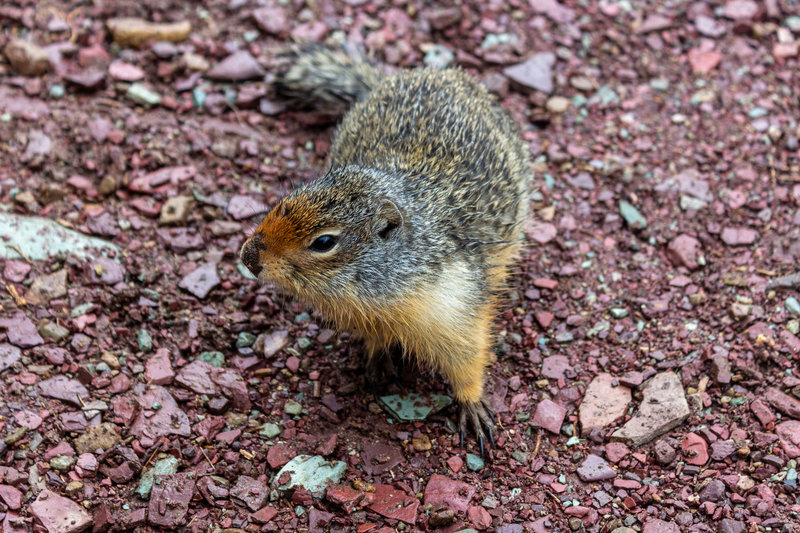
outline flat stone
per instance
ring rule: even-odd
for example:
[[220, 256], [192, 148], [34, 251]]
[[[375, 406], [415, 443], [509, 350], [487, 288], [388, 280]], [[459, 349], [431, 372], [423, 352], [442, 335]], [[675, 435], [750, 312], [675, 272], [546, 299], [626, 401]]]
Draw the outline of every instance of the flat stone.
[[63, 268], [55, 272], [38, 277], [34, 280], [29, 289], [25, 294], [25, 298], [31, 305], [44, 305], [53, 299], [62, 297], [67, 294], [67, 269]]
[[149, 499], [156, 476], [160, 476], [177, 473], [179, 462], [177, 458], [170, 456], [155, 462], [152, 467], [142, 474], [136, 489], [136, 493], [143, 499]]
[[779, 438], [783, 449], [789, 458], [796, 458], [800, 457], [800, 422], [795, 420], [788, 420], [777, 425], [775, 431]]
[[719, 533], [744, 533], [747, 531], [747, 527], [744, 522], [732, 519], [724, 518], [719, 522]]
[[241, 195], [236, 195], [230, 198], [226, 211], [229, 215], [238, 221], [268, 212], [270, 208], [261, 202], [252, 197]]
[[144, 71], [140, 68], [132, 64], [119, 60], [114, 60], [109, 64], [108, 73], [112, 78], [123, 81], [132, 82], [139, 81], [145, 77]]
[[184, 21], [167, 23], [154, 23], [139, 18], [121, 17], [109, 19], [106, 24], [112, 35], [114, 41], [121, 46], [128, 46], [139, 47], [149, 42], [164, 41], [175, 43], [181, 42], [187, 39], [192, 29], [191, 24], [188, 20]]
[[566, 377], [565, 374], [567, 370], [571, 368], [568, 357], [561, 355], [553, 355], [545, 358], [543, 361], [541, 374], [545, 377], [551, 379], [562, 379]]
[[409, 393], [404, 395], [393, 395], [383, 396], [379, 398], [381, 404], [387, 411], [391, 415], [399, 420], [406, 421], [418, 421], [426, 419], [430, 415], [448, 406], [452, 403], [452, 399], [446, 395], [428, 394]]
[[267, 461], [270, 466], [270, 468], [277, 469], [283, 466], [296, 456], [296, 452], [290, 447], [283, 445], [272, 445], [267, 452]]
[[700, 491], [699, 496], [701, 502], [718, 502], [723, 499], [726, 490], [725, 483], [718, 479], [713, 480], [705, 487]]
[[64, 76], [64, 80], [81, 89], [88, 90], [94, 90], [103, 86], [106, 81], [106, 72], [94, 67], [88, 69], [66, 73]]
[[44, 343], [44, 339], [40, 335], [37, 330], [36, 325], [22, 312], [17, 312], [0, 320], [0, 328], [5, 328], [8, 340], [12, 344], [21, 348], [28, 348], [39, 345]]
[[8, 343], [0, 343], [0, 373], [14, 365], [21, 357], [21, 349]]
[[701, 437], [694, 433], [688, 433], [683, 439], [681, 444], [685, 459], [687, 464], [698, 466], [702, 466], [706, 464], [709, 458], [707, 442]]
[[399, 465], [404, 460], [402, 450], [398, 447], [382, 443], [373, 443], [365, 446], [361, 454], [364, 469], [371, 475], [379, 475]]
[[681, 532], [677, 524], [658, 519], [649, 519], [644, 525], [642, 529], [642, 533], [681, 533]]
[[533, 55], [530, 58], [523, 62], [504, 69], [504, 74], [514, 82], [524, 87], [541, 91], [548, 94], [553, 91], [552, 69], [555, 64], [556, 60], [555, 54], [551, 52], [542, 52]]
[[629, 445], [640, 446], [669, 431], [681, 423], [689, 416], [690, 412], [679, 377], [674, 372], [666, 372], [655, 375], [643, 387], [643, 400], [636, 414], [621, 428], [612, 435], [612, 440], [624, 442]]
[[732, 440], [717, 440], [711, 443], [711, 458], [715, 461], [722, 461], [735, 453], [738, 448]]
[[171, 364], [169, 351], [165, 348], [159, 348], [156, 353], [147, 360], [145, 364], [145, 376], [149, 383], [157, 385], [165, 385], [171, 383], [176, 375]]
[[30, 513], [47, 529], [48, 533], [76, 533], [86, 530], [92, 523], [92, 519], [88, 512], [76, 502], [45, 489], [41, 491], [36, 499], [30, 506]]
[[707, 15], [699, 14], [695, 19], [695, 27], [699, 33], [708, 37], [717, 38], [722, 37], [727, 31], [726, 25]]
[[735, 20], [740, 20], [751, 19], [757, 15], [759, 8], [757, 3], [752, 0], [731, 0], [725, 3], [723, 11], [725, 17]]
[[339, 482], [347, 467], [346, 463], [342, 461], [329, 461], [320, 456], [299, 455], [286, 464], [277, 474], [273, 483], [278, 490], [284, 491], [296, 487], [301, 487], [309, 491], [316, 497], [321, 497], [326, 487]]
[[[251, 518], [257, 522], [262, 523], [266, 523], [272, 520], [278, 513], [277, 509], [271, 506], [266, 506], [251, 515]], [[312, 509], [308, 511], [310, 516], [315, 509]]]
[[213, 395], [218, 393], [218, 389], [211, 377], [211, 372], [214, 367], [208, 363], [200, 360], [195, 360], [179, 370], [175, 381], [181, 385], [193, 391], [198, 394], [206, 394]]
[[713, 50], [709, 51], [695, 48], [688, 51], [688, 60], [693, 73], [698, 74], [706, 74], [715, 68], [720, 62], [722, 58], [722, 53]]
[[212, 289], [221, 283], [218, 273], [216, 264], [212, 263], [205, 263], [187, 275], [179, 282], [178, 286], [184, 289], [199, 299], [205, 298]]
[[758, 231], [747, 228], [725, 227], [722, 231], [720, 237], [725, 244], [732, 246], [748, 245], [754, 243], [758, 237]]
[[21, 508], [23, 494], [19, 490], [12, 486], [8, 485], [0, 485], [0, 498], [10, 510], [17, 510]]
[[269, 488], [256, 480], [247, 476], [239, 476], [235, 484], [230, 491], [231, 496], [241, 501], [252, 511], [257, 511], [265, 505], [269, 496]]
[[14, 70], [25, 76], [39, 76], [47, 72], [50, 68], [50, 62], [48, 53], [36, 44], [21, 38], [16, 38], [9, 41], [2, 51]]
[[101, 239], [87, 236], [76, 231], [64, 227], [53, 220], [36, 217], [23, 216], [10, 213], [0, 212], [0, 257], [19, 259], [19, 253], [13, 248], [19, 248], [30, 259], [34, 261], [42, 261], [59, 254], [71, 255], [84, 260], [90, 258], [99, 257], [104, 250], [118, 252], [118, 246]]
[[138, 383], [133, 387], [134, 397], [141, 407], [137, 416], [130, 429], [130, 434], [154, 440], [162, 436], [170, 435], [189, 436], [191, 432], [189, 421], [187, 416], [167, 390], [160, 386], [154, 386], [146, 387], [143, 383]]
[[457, 512], [465, 512], [467, 509], [475, 492], [475, 488], [470, 484], [460, 481], [454, 480], [439, 474], [433, 474], [429, 480], [425, 488], [423, 502], [427, 505], [442, 505]]
[[567, 411], [561, 406], [550, 400], [545, 399], [539, 402], [537, 405], [532, 422], [534, 426], [543, 428], [555, 434], [558, 434]]
[[587, 388], [579, 409], [579, 418], [581, 425], [581, 435], [585, 436], [595, 429], [603, 429], [622, 416], [627, 412], [628, 405], [631, 400], [631, 392], [629, 388], [620, 385], [614, 386], [615, 378], [609, 374], [603, 373], [594, 378]]
[[577, 469], [578, 476], [585, 482], [592, 482], [608, 480], [612, 479], [616, 477], [616, 471], [602, 458], [593, 454], [589, 454]]
[[415, 524], [416, 520], [417, 511], [420, 504], [419, 500], [409, 495], [404, 491], [396, 489], [392, 485], [376, 484], [372, 503], [369, 505], [369, 509], [385, 517], [404, 522], [408, 524]]
[[74, 440], [75, 448], [79, 454], [88, 453], [93, 453], [99, 450], [107, 450], [118, 444], [122, 440], [115, 425], [111, 423], [104, 423], [97, 425], [88, 427], [84, 433]]
[[701, 246], [699, 241], [695, 238], [685, 234], [681, 234], [670, 242], [667, 248], [667, 255], [671, 262], [678, 266], [683, 266], [691, 270], [696, 270], [700, 268]]
[[180, 195], [168, 198], [161, 207], [159, 223], [167, 225], [170, 224], [179, 224], [185, 222], [195, 203], [195, 199], [191, 196], [185, 195]]
[[652, 13], [636, 28], [635, 33], [639, 34], [643, 34], [666, 29], [672, 26], [673, 22], [673, 18], [656, 13]]
[[185, 524], [190, 502], [194, 496], [196, 488], [195, 481], [186, 473], [158, 476], [152, 490], [148, 511], [148, 522], [153, 525], [168, 528], [176, 528]]
[[792, 396], [789, 395], [774, 387], [769, 387], [765, 393], [764, 397], [775, 409], [795, 419], [800, 420], [800, 401]]
[[59, 375], [39, 383], [38, 386], [41, 394], [45, 396], [58, 399], [62, 401], [67, 402], [79, 407], [82, 405], [78, 397], [84, 400], [88, 399], [89, 394], [86, 388], [77, 380], [68, 378], [63, 375]]
[[238, 81], [263, 77], [264, 71], [254, 57], [248, 52], [244, 50], [240, 50], [230, 55], [208, 70], [204, 75], [211, 79], [227, 81]]

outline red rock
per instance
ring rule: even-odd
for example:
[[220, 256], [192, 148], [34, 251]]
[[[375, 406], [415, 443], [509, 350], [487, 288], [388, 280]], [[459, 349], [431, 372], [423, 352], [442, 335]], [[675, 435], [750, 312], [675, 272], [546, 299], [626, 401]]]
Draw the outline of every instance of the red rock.
[[724, 243], [730, 246], [748, 245], [754, 243], [758, 237], [758, 232], [748, 228], [744, 228], [724, 227], [720, 237]]
[[800, 50], [800, 43], [796, 42], [789, 43], [774, 43], [772, 51], [773, 56], [777, 59], [785, 59], [797, 56]]
[[605, 460], [598, 456], [589, 453], [577, 469], [578, 475], [583, 482], [593, 482], [609, 480], [616, 477], [616, 472]]
[[800, 421], [792, 420], [788, 420], [777, 425], [775, 430], [780, 440], [783, 450], [789, 458], [795, 458], [800, 457]]
[[668, 522], [658, 519], [649, 519], [644, 525], [642, 529], [642, 533], [681, 533], [680, 530], [676, 524], [672, 522]]
[[619, 488], [630, 490], [635, 490], [641, 488], [642, 484], [635, 480], [623, 479], [615, 479], [613, 482], [613, 486]]
[[766, 429], [770, 429], [772, 424], [775, 422], [776, 418], [766, 401], [760, 398], [758, 398], [750, 403], [750, 408], [760, 422]]
[[543, 400], [537, 405], [532, 424], [537, 427], [541, 427], [555, 434], [559, 434], [566, 412], [564, 408], [550, 400]]
[[629, 388], [615, 384], [615, 378], [608, 373], [601, 373], [594, 378], [587, 388], [579, 408], [579, 418], [581, 426], [581, 435], [585, 436], [597, 429], [603, 429], [625, 414], [631, 399], [631, 392]]
[[700, 256], [700, 244], [698, 240], [688, 235], [684, 234], [677, 237], [670, 242], [667, 249], [667, 255], [672, 263], [679, 266], [683, 266], [691, 270], [697, 270], [700, 266], [698, 260]]
[[532, 240], [540, 244], [546, 244], [555, 238], [557, 234], [557, 229], [553, 224], [549, 223], [534, 221], [530, 221], [525, 226], [525, 230], [528, 237]]
[[0, 500], [2, 500], [9, 509], [14, 510], [20, 509], [23, 495], [18, 489], [9, 485], [0, 485]]
[[466, 511], [476, 489], [470, 484], [454, 480], [442, 475], [435, 474], [429, 479], [424, 492], [424, 503], [434, 505], [440, 504], [457, 512], [462, 512]]
[[547, 329], [554, 319], [555, 318], [553, 313], [546, 311], [535, 312], [534, 317], [543, 329]]
[[[178, 405], [176, 401], [167, 390], [160, 386], [152, 386], [148, 389], [142, 383], [138, 383], [133, 387], [134, 397], [141, 407], [139, 414], [130, 428], [130, 433], [136, 436], [154, 439], [167, 435], [176, 435], [188, 437], [191, 432], [187, 415]], [[160, 405], [159, 409], [152, 409], [156, 405]]]
[[229, 81], [237, 81], [246, 80], [263, 76], [264, 71], [256, 60], [250, 53], [245, 50], [241, 50], [232, 54], [206, 71], [205, 76], [211, 79]]
[[672, 18], [656, 13], [654, 13], [649, 15], [635, 31], [636, 34], [644, 34], [655, 31], [659, 31], [671, 27], [673, 23]]
[[695, 433], [689, 433], [682, 439], [682, 449], [687, 463], [692, 465], [701, 466], [705, 465], [708, 461], [709, 457], [708, 452], [708, 446], [705, 440]]
[[296, 452], [290, 447], [283, 445], [274, 445], [269, 448], [267, 455], [267, 461], [272, 469], [278, 469], [287, 463], [296, 456]]
[[769, 387], [764, 396], [767, 401], [777, 410], [795, 419], [800, 420], [800, 401], [789, 395], [774, 387]]
[[55, 446], [47, 451], [44, 456], [45, 461], [49, 461], [51, 459], [60, 455], [68, 457], [72, 457], [76, 454], [74, 450], [67, 442], [61, 441]]
[[560, 355], [551, 355], [543, 360], [541, 375], [550, 379], [563, 379], [567, 370], [571, 368], [568, 357]]
[[49, 533], [77, 533], [86, 529], [92, 524], [92, 519], [82, 506], [71, 500], [45, 489], [39, 493], [38, 497], [30, 506], [30, 514], [40, 521]]
[[34, 430], [38, 428], [42, 423], [42, 418], [37, 414], [32, 411], [26, 410], [17, 412], [14, 416], [14, 420], [20, 425], [30, 430]]
[[617, 463], [630, 453], [630, 451], [627, 446], [622, 443], [616, 442], [613, 442], [606, 444], [605, 449], [607, 458], [611, 463], [615, 464]]
[[464, 460], [459, 456], [451, 456], [446, 462], [453, 473], [458, 473], [463, 466]]
[[229, 446], [240, 437], [242, 433], [242, 429], [236, 429], [223, 432], [216, 435], [215, 440], [225, 443]]
[[346, 485], [331, 485], [326, 490], [326, 499], [331, 502], [341, 507], [348, 514], [352, 512], [364, 498], [365, 494], [364, 493]]
[[114, 60], [109, 64], [108, 71], [109, 75], [115, 79], [130, 82], [139, 81], [145, 77], [144, 71], [140, 68], [129, 63], [119, 60]]
[[390, 485], [380, 484], [376, 484], [373, 496], [373, 502], [369, 505], [369, 509], [385, 517], [401, 521], [413, 525], [416, 521], [417, 510], [420, 503], [417, 499], [407, 494], [403, 491], [396, 489]]
[[30, 348], [44, 343], [44, 341], [37, 331], [36, 324], [22, 312], [17, 312], [12, 315], [0, 319], [0, 328], [5, 328], [8, 340], [12, 344], [21, 348]]
[[538, 278], [533, 281], [533, 285], [540, 288], [546, 288], [544, 289], [554, 290], [558, 287], [559, 283], [557, 280], [555, 280], [544, 278]]
[[492, 524], [492, 517], [482, 506], [473, 505], [468, 508], [467, 513], [468, 519], [476, 529], [481, 530], [488, 529]]
[[337, 434], [332, 434], [319, 444], [316, 449], [315, 453], [324, 457], [330, 455], [334, 452], [338, 442], [338, 438]]
[[278, 511], [274, 507], [270, 506], [265, 506], [256, 512], [251, 514], [251, 518], [257, 522], [262, 523], [266, 523], [270, 521], [277, 515]]
[[722, 54], [716, 51], [707, 51], [699, 49], [691, 49], [688, 53], [689, 62], [693, 73], [698, 74], [706, 74], [715, 68], [720, 62], [722, 58]]
[[395, 446], [381, 443], [373, 443], [365, 446], [361, 454], [362, 461], [365, 469], [370, 475], [379, 475], [399, 465], [403, 460], [403, 454], [401, 449]]
[[290, 356], [286, 361], [286, 367], [290, 372], [296, 373], [299, 369], [300, 361], [298, 357], [294, 356]]
[[157, 385], [165, 385], [171, 383], [175, 375], [171, 365], [169, 351], [165, 348], [159, 348], [156, 352], [145, 364], [145, 376], [149, 383]]
[[80, 401], [88, 399], [89, 394], [86, 388], [77, 380], [69, 378], [63, 375], [59, 375], [44, 381], [40, 382], [38, 386], [42, 395], [49, 397], [58, 399], [62, 401], [67, 402], [79, 407], [82, 405]]
[[319, 42], [323, 40], [328, 31], [328, 28], [326, 24], [320, 21], [313, 21], [311, 22], [301, 24], [292, 29], [290, 33], [291, 37], [296, 40], [301, 41]]
[[730, 0], [725, 4], [723, 13], [725, 17], [736, 20], [745, 19], [753, 19], [758, 14], [759, 8], [757, 3], [752, 0]]
[[238, 477], [235, 484], [230, 491], [231, 496], [243, 502], [251, 511], [255, 511], [263, 507], [267, 501], [269, 494], [269, 489], [262, 483], [257, 480], [243, 475]]
[[263, 31], [274, 35], [278, 35], [288, 31], [290, 26], [286, 13], [280, 6], [271, 6], [254, 9], [252, 13], [253, 20], [259, 28]]
[[152, 525], [173, 528], [186, 524], [186, 517], [190, 503], [195, 493], [196, 488], [195, 481], [185, 473], [157, 476], [151, 493], [148, 511], [148, 520]]

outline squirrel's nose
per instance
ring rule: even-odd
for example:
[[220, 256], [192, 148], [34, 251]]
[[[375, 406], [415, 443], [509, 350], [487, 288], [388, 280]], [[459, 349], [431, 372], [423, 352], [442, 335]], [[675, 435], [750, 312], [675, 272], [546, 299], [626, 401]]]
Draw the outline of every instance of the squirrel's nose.
[[247, 240], [240, 251], [240, 258], [243, 264], [257, 277], [261, 271], [261, 266], [259, 260], [259, 251], [264, 249], [263, 241], [256, 235]]

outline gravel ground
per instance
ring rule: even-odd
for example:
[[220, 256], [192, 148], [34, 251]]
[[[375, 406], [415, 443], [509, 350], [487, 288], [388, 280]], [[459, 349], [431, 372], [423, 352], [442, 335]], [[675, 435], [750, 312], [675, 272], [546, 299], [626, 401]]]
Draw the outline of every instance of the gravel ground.
[[[800, 532], [797, 462], [800, 455], [800, 183], [798, 54], [800, 8], [790, 0], [667, 2], [521, 0], [464, 2], [285, 0], [65, 2], [5, 1], [0, 11], [0, 266], [4, 286], [0, 299], [0, 518], [5, 532], [152, 531], [327, 531], [668, 532]], [[323, 173], [335, 116], [287, 109], [268, 86], [283, 47], [292, 40], [343, 41], [359, 42], [375, 59], [393, 68], [458, 65], [482, 79], [518, 122], [531, 151], [538, 185], [527, 247], [511, 282], [509, 302], [498, 322], [497, 355], [488, 389], [498, 414], [497, 445], [481, 458], [473, 440], [460, 449], [446, 384], [423, 369], [403, 368], [400, 382], [384, 386], [380, 405], [362, 381], [360, 344], [332, 330], [314, 310], [253, 283], [236, 253], [263, 213], [297, 183]]]

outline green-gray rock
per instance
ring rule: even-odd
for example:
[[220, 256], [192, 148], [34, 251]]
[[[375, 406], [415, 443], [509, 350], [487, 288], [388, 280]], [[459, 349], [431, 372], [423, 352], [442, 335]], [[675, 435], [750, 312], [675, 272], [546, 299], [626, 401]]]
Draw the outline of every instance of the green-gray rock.
[[207, 351], [200, 354], [197, 359], [204, 362], [216, 367], [223, 367], [225, 362], [225, 358], [223, 353], [218, 351]]
[[790, 312], [794, 314], [800, 315], [800, 301], [796, 298], [792, 296], [786, 297], [785, 303], [786, 309]]
[[273, 438], [280, 434], [281, 431], [278, 425], [273, 423], [265, 423], [262, 428], [259, 434], [268, 438]]
[[297, 402], [290, 399], [286, 401], [284, 407], [284, 411], [288, 414], [298, 416], [302, 413], [302, 405]]
[[469, 470], [477, 472], [483, 469], [485, 465], [483, 460], [478, 456], [467, 452], [466, 457], [466, 463]]
[[121, 439], [114, 424], [106, 422], [95, 426], [91, 426], [81, 435], [74, 442], [78, 454], [89, 453], [94, 453], [97, 449], [107, 450], [119, 443]]
[[161, 95], [140, 83], [133, 83], [129, 88], [127, 92], [127, 96], [136, 103], [153, 106], [161, 103], [162, 99]]
[[137, 341], [139, 349], [142, 353], [147, 353], [151, 352], [153, 347], [152, 338], [148, 331], [145, 329], [140, 329], [137, 334]]
[[142, 475], [136, 491], [139, 496], [144, 499], [149, 499], [150, 494], [154, 482], [155, 476], [173, 474], [177, 473], [179, 462], [175, 457], [170, 456], [156, 462], [153, 467]]
[[17, 248], [28, 258], [34, 261], [45, 261], [50, 257], [62, 254], [75, 256], [80, 259], [97, 258], [105, 251], [119, 252], [118, 246], [101, 239], [87, 236], [62, 226], [53, 220], [36, 217], [32, 217], [0, 212], [0, 257], [15, 259], [21, 258]]
[[61, 472], [67, 472], [72, 466], [75, 462], [74, 458], [62, 455], [58, 455], [50, 460], [50, 466], [55, 470]]
[[612, 308], [610, 311], [611, 315], [615, 318], [619, 319], [628, 316], [628, 311], [624, 308]]
[[388, 413], [399, 420], [406, 421], [419, 421], [423, 420], [432, 413], [436, 412], [448, 406], [453, 402], [449, 396], [433, 394], [427, 395], [422, 395], [415, 393], [410, 393], [406, 395], [393, 395], [383, 396], [379, 398], [380, 402]]
[[620, 213], [630, 228], [638, 231], [647, 227], [647, 221], [633, 205], [624, 200], [619, 200], [619, 207]]
[[69, 330], [63, 326], [60, 325], [55, 322], [44, 319], [38, 326], [38, 332], [43, 338], [52, 340], [56, 342], [60, 341], [69, 335]]
[[251, 333], [245, 332], [240, 332], [237, 338], [236, 343], [237, 348], [240, 348], [252, 346], [256, 339], [256, 336]]
[[[282, 492], [295, 487], [302, 487], [309, 491], [316, 497], [320, 497], [327, 486], [338, 483], [346, 469], [346, 463], [342, 461], [328, 461], [320, 456], [298, 455], [286, 464], [274, 477], [274, 487]], [[282, 485], [277, 485], [278, 481], [286, 478], [288, 474], [288, 481]]]

